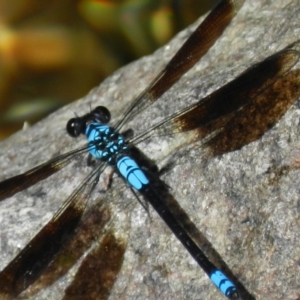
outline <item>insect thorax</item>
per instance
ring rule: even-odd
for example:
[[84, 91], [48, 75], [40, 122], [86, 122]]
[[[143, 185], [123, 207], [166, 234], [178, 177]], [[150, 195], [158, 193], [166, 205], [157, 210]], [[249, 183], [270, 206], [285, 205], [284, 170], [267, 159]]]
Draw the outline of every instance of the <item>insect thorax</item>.
[[116, 162], [118, 157], [123, 154], [127, 153], [127, 146], [125, 141], [122, 135], [117, 131], [113, 128], [107, 125], [102, 125], [98, 123], [89, 123], [86, 128], [86, 134], [88, 141], [88, 148], [91, 155], [95, 158], [110, 163]]

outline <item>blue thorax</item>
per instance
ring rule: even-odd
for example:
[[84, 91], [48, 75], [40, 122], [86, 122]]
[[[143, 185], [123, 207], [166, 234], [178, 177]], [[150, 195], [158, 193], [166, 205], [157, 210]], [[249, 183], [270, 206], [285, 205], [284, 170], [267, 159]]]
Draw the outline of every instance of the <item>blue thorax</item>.
[[87, 125], [85, 134], [86, 134], [88, 141], [88, 146], [90, 154], [95, 158], [116, 166], [121, 174], [127, 181], [131, 186], [138, 190], [140, 190], [146, 185], [150, 183], [143, 171], [134, 160], [127, 155], [128, 150], [126, 142], [121, 134], [111, 127], [107, 125], [103, 125], [94, 122]]

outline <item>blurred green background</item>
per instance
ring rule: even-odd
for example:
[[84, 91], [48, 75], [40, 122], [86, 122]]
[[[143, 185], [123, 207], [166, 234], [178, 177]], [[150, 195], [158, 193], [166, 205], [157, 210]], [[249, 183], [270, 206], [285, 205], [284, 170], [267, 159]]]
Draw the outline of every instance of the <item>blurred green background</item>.
[[194, 0], [157, 0], [117, 0], [113, 1], [81, 0], [46, 1], [36, 0], [0, 0], [0, 141], [23, 127], [24, 122], [32, 124], [59, 107], [83, 96], [92, 88], [97, 85], [106, 77], [121, 66], [144, 55], [149, 54], [159, 47], [167, 43], [176, 33], [192, 23], [203, 14], [207, 12], [217, 1], [209, 0], [198, 1]]

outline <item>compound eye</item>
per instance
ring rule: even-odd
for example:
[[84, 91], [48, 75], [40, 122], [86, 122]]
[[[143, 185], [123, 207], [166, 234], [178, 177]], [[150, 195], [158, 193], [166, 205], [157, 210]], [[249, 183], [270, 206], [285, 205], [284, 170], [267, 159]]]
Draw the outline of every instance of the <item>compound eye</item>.
[[109, 110], [106, 107], [102, 106], [97, 106], [91, 113], [93, 120], [94, 120], [102, 124], [106, 124], [110, 121], [111, 117]]
[[72, 118], [67, 122], [66, 129], [68, 134], [72, 137], [77, 137], [82, 133], [84, 133], [85, 129], [85, 125], [82, 121], [81, 118]]

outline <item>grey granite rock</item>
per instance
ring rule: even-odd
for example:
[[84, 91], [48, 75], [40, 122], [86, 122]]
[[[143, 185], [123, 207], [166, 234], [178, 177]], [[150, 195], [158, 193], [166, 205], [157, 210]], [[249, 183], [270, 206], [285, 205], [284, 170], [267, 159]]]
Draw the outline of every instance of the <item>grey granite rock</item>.
[[[193, 221], [220, 254], [233, 273], [256, 299], [300, 299], [300, 227], [299, 216], [300, 206], [299, 163], [300, 155], [299, 132], [299, 110], [295, 104], [275, 126], [261, 138], [237, 151], [208, 159], [199, 142], [189, 145], [185, 150], [175, 151], [174, 139], [154, 139], [140, 146], [151, 157], [162, 167], [170, 158], [177, 161], [177, 165], [161, 177], [172, 188], [171, 192]], [[106, 194], [94, 193], [91, 198], [91, 205], [100, 199], [106, 199], [116, 210], [114, 224], [120, 223], [127, 235], [127, 248], [122, 269], [111, 293], [111, 299], [224, 299], [155, 213], [150, 209], [151, 220], [125, 187], [121, 180], [114, 176], [112, 187]], [[152, 108], [143, 113], [142, 118], [133, 120], [129, 127], [142, 129], [146, 121], [153, 122], [190, 102], [196, 101], [232, 79], [250, 65], [283, 48], [300, 37], [300, 0], [246, 0], [243, 7], [220, 39], [204, 58], [188, 73]], [[65, 123], [75, 112], [80, 114], [97, 105], [109, 106], [114, 120], [121, 115], [123, 109], [154, 77], [191, 32], [195, 25], [179, 34], [167, 45], [150, 56], [141, 59], [119, 70], [81, 100], [63, 108], [25, 131], [21, 131], [0, 144], [0, 180], [20, 173], [56, 155], [71, 149], [82, 143], [71, 139], [65, 134]], [[29, 240], [51, 217], [88, 171], [83, 159], [48, 179], [0, 204], [0, 243], [1, 255], [0, 268], [4, 267]], [[68, 284], [69, 277], [65, 276], [29, 299], [61, 299], [64, 287]], [[70, 276], [75, 272], [75, 266]]]

